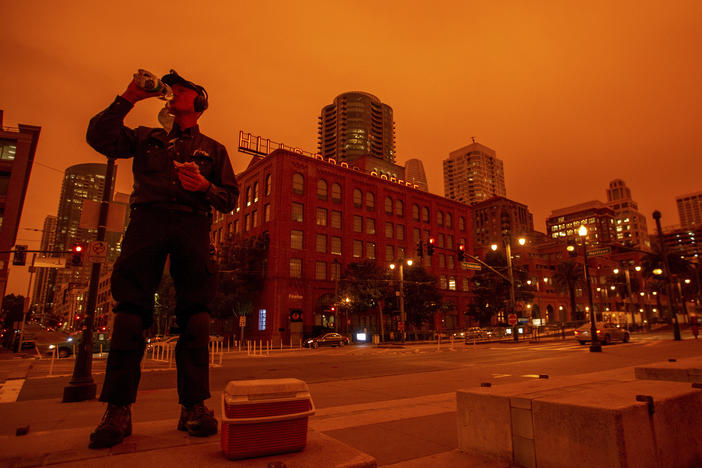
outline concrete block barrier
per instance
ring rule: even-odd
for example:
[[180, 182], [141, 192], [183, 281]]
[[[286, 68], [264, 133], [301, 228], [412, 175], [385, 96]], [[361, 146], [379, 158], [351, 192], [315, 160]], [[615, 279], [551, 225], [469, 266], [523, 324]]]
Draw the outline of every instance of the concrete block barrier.
[[457, 391], [458, 447], [464, 452], [491, 457], [520, 466], [544, 468], [571, 466], [622, 467], [690, 467], [702, 462], [702, 391], [683, 383], [616, 379], [586, 382], [575, 378], [562, 378], [462, 390]]
[[660, 380], [695, 383], [702, 383], [702, 357], [697, 357], [678, 360], [673, 360], [652, 364], [647, 366], [635, 367], [634, 371], [636, 379], [649, 380]]

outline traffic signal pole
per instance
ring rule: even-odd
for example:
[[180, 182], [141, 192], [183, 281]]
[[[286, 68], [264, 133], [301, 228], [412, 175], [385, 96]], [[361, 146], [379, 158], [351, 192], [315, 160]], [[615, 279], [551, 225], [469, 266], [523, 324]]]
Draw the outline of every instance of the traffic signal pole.
[[[63, 402], [74, 402], [95, 399], [96, 395], [96, 385], [92, 377], [92, 361], [93, 341], [92, 336], [101, 265], [101, 262], [93, 262], [92, 267], [81, 342], [76, 353], [76, 359], [72, 378], [68, 385], [64, 387]], [[108, 158], [105, 176], [105, 182], [99, 214], [97, 234], [97, 241], [101, 242], [105, 240], [109, 204], [112, 192], [115, 163], [114, 158]]]

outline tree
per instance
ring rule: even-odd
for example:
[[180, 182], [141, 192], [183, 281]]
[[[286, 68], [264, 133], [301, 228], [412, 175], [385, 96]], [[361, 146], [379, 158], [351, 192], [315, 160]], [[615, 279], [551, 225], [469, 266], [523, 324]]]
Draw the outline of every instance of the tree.
[[176, 301], [176, 293], [173, 280], [166, 268], [165, 270], [155, 297], [154, 310], [154, 332], [158, 335], [164, 335], [169, 333], [175, 311]]
[[13, 331], [15, 329], [14, 324], [17, 322], [21, 322], [24, 309], [24, 304], [25, 300], [24, 296], [20, 295], [8, 294], [3, 299], [1, 312], [3, 327], [6, 331], [7, 330], [3, 338], [3, 346], [10, 348], [15, 335]]
[[566, 293], [569, 295], [572, 319], [581, 319], [581, 313], [576, 310], [576, 302], [575, 295], [577, 286], [582, 284], [584, 280], [583, 266], [571, 260], [567, 260], [558, 264], [555, 272], [552, 277], [553, 284], [557, 291], [561, 293]]
[[407, 321], [418, 329], [422, 329], [427, 322], [430, 322], [434, 312], [438, 311], [443, 307], [442, 296], [438, 287], [438, 281], [436, 277], [432, 275], [417, 262], [413, 266], [404, 269], [405, 309]]
[[348, 264], [340, 280], [338, 295], [336, 302], [345, 304], [345, 298], [351, 299], [346, 306], [347, 313], [359, 314], [377, 308], [379, 316], [379, 326], [383, 323], [382, 304], [389, 295], [389, 278], [387, 272], [375, 262], [370, 260], [366, 260]]

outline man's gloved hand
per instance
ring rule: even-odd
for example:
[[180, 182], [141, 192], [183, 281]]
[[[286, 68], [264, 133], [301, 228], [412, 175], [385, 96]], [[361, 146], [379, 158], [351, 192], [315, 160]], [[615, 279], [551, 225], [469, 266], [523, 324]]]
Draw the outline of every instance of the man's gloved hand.
[[196, 192], [204, 192], [208, 190], [210, 186], [210, 182], [200, 173], [199, 168], [196, 163], [192, 162], [181, 163], [177, 161], [173, 161], [175, 167], [178, 174], [179, 181], [185, 190]]
[[134, 104], [138, 101], [152, 97], [159, 97], [163, 94], [159, 91], [152, 92], [146, 91], [138, 86], [137, 85], [134, 78], [129, 84], [126, 90], [121, 96], [123, 98]]

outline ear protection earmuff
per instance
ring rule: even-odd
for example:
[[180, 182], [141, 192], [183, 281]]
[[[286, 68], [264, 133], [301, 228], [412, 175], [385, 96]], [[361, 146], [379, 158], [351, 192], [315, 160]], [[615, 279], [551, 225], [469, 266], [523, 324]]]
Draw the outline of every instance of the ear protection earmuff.
[[197, 90], [198, 94], [194, 100], [194, 112], [202, 112], [208, 108], [208, 96], [206, 91], [203, 87], [199, 86]]

